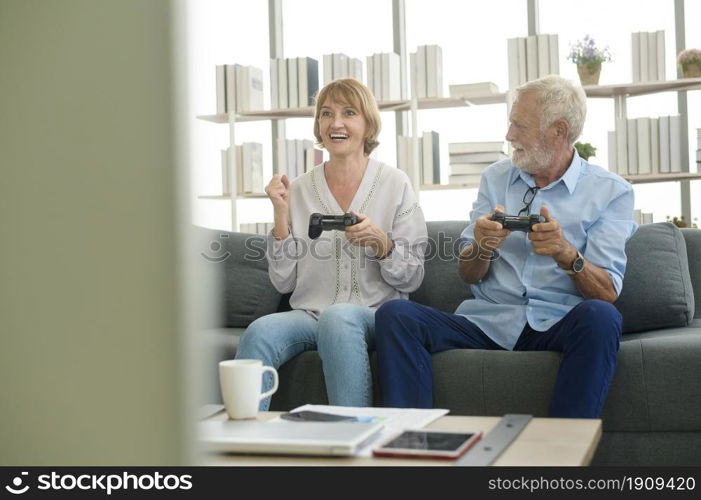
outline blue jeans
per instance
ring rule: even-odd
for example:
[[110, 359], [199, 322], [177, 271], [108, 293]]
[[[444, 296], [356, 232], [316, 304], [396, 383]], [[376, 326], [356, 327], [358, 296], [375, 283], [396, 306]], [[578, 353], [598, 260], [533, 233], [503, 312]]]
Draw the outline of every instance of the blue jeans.
[[[378, 375], [383, 406], [432, 408], [432, 376], [431, 353], [458, 348], [504, 350], [464, 316], [447, 313], [408, 301], [394, 300], [382, 305], [376, 313]], [[622, 324], [621, 315], [612, 304], [598, 300], [585, 300], [576, 306], [562, 319], [545, 332], [538, 332], [526, 325], [515, 346], [515, 351], [544, 350], [558, 351], [563, 353], [549, 411], [550, 417], [597, 418], [603, 407], [615, 369]]]
[[[263, 316], [250, 324], [242, 336], [236, 355], [236, 359], [260, 359], [264, 365], [277, 369], [289, 360], [305, 351], [317, 349], [321, 358], [329, 404], [347, 406], [372, 406], [372, 382], [368, 350], [374, 350], [374, 336], [375, 310], [368, 307], [349, 304], [334, 304], [323, 311], [318, 320], [304, 311], [296, 310]], [[272, 388], [272, 375], [264, 374], [263, 391]], [[260, 403], [260, 410], [265, 411], [270, 407], [270, 397]]]

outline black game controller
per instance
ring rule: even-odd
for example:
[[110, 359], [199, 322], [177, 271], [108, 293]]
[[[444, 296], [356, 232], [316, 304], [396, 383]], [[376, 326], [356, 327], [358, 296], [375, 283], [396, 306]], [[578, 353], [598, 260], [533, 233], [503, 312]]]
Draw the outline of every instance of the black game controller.
[[496, 221], [501, 223], [503, 227], [512, 231], [519, 231], [528, 232], [532, 230], [533, 225], [540, 223], [546, 222], [546, 218], [541, 215], [533, 214], [526, 216], [518, 216], [506, 215], [500, 212], [495, 212], [491, 218], [491, 220]]
[[325, 215], [318, 213], [310, 214], [308, 234], [310, 239], [316, 239], [321, 235], [322, 231], [329, 230], [343, 230], [347, 227], [357, 224], [359, 221], [356, 215], [349, 213], [342, 215]]

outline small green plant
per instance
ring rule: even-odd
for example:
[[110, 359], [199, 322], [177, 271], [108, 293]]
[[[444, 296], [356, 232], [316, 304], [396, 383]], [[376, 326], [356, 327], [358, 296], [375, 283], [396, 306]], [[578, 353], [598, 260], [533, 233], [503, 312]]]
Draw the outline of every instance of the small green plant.
[[677, 216], [670, 218], [670, 216], [667, 216], [666, 221], [669, 222], [673, 223], [675, 225], [680, 228], [684, 228], [688, 227], [686, 220], [685, 222], [684, 216], [677, 217]]
[[580, 157], [584, 159], [584, 160], [588, 160], [590, 157], [595, 156], [597, 148], [596, 148], [589, 143], [576, 142], [574, 146], [578, 153]]
[[586, 65], [596, 63], [608, 62], [612, 60], [608, 45], [602, 49], [596, 46], [596, 41], [587, 34], [582, 40], [577, 41], [574, 45], [570, 45], [570, 51], [568, 59], [578, 65]]
[[690, 48], [681, 51], [677, 57], [677, 61], [680, 66], [683, 66], [690, 63], [694, 63], [701, 64], [701, 49]]

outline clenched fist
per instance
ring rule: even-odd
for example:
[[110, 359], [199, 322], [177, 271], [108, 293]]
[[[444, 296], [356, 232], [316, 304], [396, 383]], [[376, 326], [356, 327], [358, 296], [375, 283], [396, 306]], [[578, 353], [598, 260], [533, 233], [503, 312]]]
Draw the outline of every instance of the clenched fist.
[[272, 203], [276, 213], [280, 213], [287, 214], [289, 206], [289, 181], [286, 175], [275, 174], [271, 180], [265, 188], [265, 191]]

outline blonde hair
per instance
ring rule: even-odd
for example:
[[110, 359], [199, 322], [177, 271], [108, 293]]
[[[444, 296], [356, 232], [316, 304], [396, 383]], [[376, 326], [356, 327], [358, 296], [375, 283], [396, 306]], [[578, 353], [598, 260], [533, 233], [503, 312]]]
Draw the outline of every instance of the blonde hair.
[[316, 105], [314, 121], [314, 135], [318, 145], [324, 147], [320, 132], [319, 121], [322, 106], [330, 99], [339, 102], [343, 102], [348, 104], [359, 111], [366, 121], [366, 135], [364, 141], [364, 155], [369, 155], [379, 144], [378, 138], [381, 128], [381, 121], [378, 106], [370, 89], [354, 78], [335, 79], [323, 87], [316, 97]]

